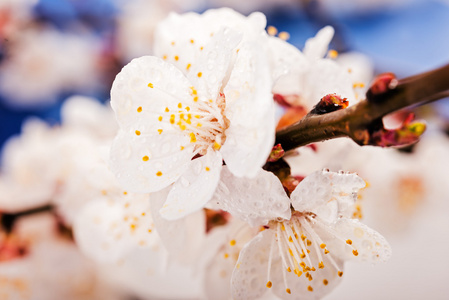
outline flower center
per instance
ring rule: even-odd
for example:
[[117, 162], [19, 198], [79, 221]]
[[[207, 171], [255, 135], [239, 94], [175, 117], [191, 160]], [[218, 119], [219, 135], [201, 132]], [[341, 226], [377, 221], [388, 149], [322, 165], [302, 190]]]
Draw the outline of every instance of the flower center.
[[193, 147], [193, 154], [205, 155], [210, 148], [218, 151], [226, 140], [225, 132], [229, 122], [224, 115], [224, 111], [226, 103], [224, 94], [220, 93], [216, 100], [200, 101], [195, 88], [191, 86], [191, 94], [193, 101], [189, 106], [179, 102], [175, 110], [165, 109], [165, 115], [159, 116], [159, 122], [168, 117], [169, 123], [173, 125], [176, 130], [182, 131], [191, 138], [189, 143], [181, 146], [181, 151], [189, 147]]
[[332, 268], [331, 272], [327, 271], [325, 273], [331, 275], [333, 274], [341, 277], [343, 273], [337, 262], [331, 254], [326, 245], [312, 227], [312, 225], [316, 225], [323, 229], [332, 236], [343, 242], [346, 246], [351, 248], [353, 255], [357, 256], [358, 252], [352, 245], [352, 241], [349, 239], [345, 240], [341, 237], [328, 226], [314, 215], [309, 213], [305, 213], [293, 212], [291, 220], [277, 221], [272, 221], [269, 225], [271, 230], [274, 230], [276, 234], [271, 244], [270, 255], [268, 266], [268, 274], [267, 287], [271, 288], [272, 284], [270, 277], [271, 264], [274, 250], [277, 246], [281, 259], [284, 283], [287, 293], [291, 293], [287, 285], [287, 272], [292, 272], [298, 277], [302, 277], [311, 282], [307, 289], [308, 291], [313, 292], [313, 287], [312, 283], [317, 284], [328, 285], [330, 278], [324, 278], [320, 275], [320, 283], [313, 282], [314, 278], [314, 272], [318, 272], [326, 267]]

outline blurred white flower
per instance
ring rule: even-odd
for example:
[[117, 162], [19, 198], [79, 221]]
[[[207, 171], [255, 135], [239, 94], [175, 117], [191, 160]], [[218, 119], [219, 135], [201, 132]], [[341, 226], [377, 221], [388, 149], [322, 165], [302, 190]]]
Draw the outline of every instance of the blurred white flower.
[[[15, 222], [11, 235], [17, 245], [24, 247], [21, 255], [0, 261], [0, 297], [6, 299], [46, 299], [50, 300], [67, 299], [73, 300], [90, 299], [122, 299], [120, 293], [112, 286], [106, 286], [98, 276], [93, 265], [79, 253], [74, 243], [57, 231], [58, 226], [55, 217], [48, 213], [41, 213], [30, 216], [21, 217]], [[0, 237], [0, 254], [8, 249], [2, 246], [3, 242]]]
[[10, 139], [3, 150], [2, 157], [2, 172], [0, 176], [0, 210], [5, 212], [14, 213], [52, 203], [56, 205], [58, 211], [66, 224], [71, 224], [74, 217], [83, 203], [98, 195], [115, 183], [114, 177], [107, 169], [108, 150], [113, 136], [116, 132], [112, 110], [89, 98], [73, 97], [66, 102], [62, 109], [62, 126], [50, 127], [43, 122], [36, 119], [30, 120], [24, 124], [21, 135]]
[[[212, 195], [218, 182], [223, 159], [234, 175], [253, 177], [265, 162], [274, 141], [274, 114], [271, 90], [272, 84], [266, 42], [268, 38], [264, 30], [265, 18], [260, 14], [254, 14], [246, 18], [230, 10], [224, 10], [209, 11], [202, 15], [192, 13], [183, 15], [171, 14], [167, 20], [161, 23], [157, 34], [155, 52], [161, 54], [163, 59], [152, 57], [143, 57], [134, 60], [123, 69], [114, 82], [111, 93], [111, 104], [115, 111], [121, 129], [113, 144], [111, 152], [111, 168], [125, 188], [138, 192], [154, 192], [174, 183], [161, 213], [167, 219], [180, 218], [203, 207]], [[174, 65], [163, 60], [170, 60]]]
[[294, 106], [305, 106], [308, 112], [322, 97], [328, 94], [335, 94], [348, 99], [350, 105], [354, 104], [356, 99], [353, 88], [353, 83], [347, 69], [340, 67], [332, 58], [334, 51], [330, 53], [329, 57], [325, 57], [328, 52], [328, 46], [334, 34], [334, 30], [330, 25], [320, 30], [315, 37], [308, 39], [302, 53], [298, 51], [295, 55], [295, 59], [291, 61], [291, 69], [289, 73], [278, 80], [273, 90], [274, 93], [280, 95], [283, 100]]
[[[276, 177], [262, 176], [259, 182], [248, 185], [252, 188], [245, 193], [240, 192], [249, 184], [243, 181], [231, 181], [232, 191], [222, 185], [218, 188], [214, 200], [232, 213], [238, 212], [255, 225], [264, 225], [266, 229], [245, 245], [241, 252], [232, 276], [232, 294], [235, 299], [256, 299], [265, 294], [268, 288], [272, 288], [275, 295], [283, 299], [314, 299], [319, 298], [330, 292], [336, 285], [343, 274], [343, 261], [349, 260], [367, 261], [373, 263], [387, 260], [391, 254], [390, 246], [381, 235], [358, 221], [348, 217], [357, 197], [358, 190], [365, 186], [365, 182], [354, 174], [317, 171], [306, 177], [292, 193], [289, 200]], [[282, 213], [275, 218], [270, 207], [277, 207]], [[290, 202], [293, 208], [291, 216], [286, 218], [286, 209], [290, 210]], [[250, 197], [255, 189], [261, 191], [254, 198]], [[239, 192], [233, 196], [233, 189]], [[222, 180], [226, 185], [226, 176]]]
[[100, 56], [100, 44], [91, 36], [79, 36], [71, 34], [64, 34], [50, 28], [23, 30], [10, 39], [8, 47], [7, 57], [0, 66], [0, 92], [9, 104], [16, 107], [37, 107], [44, 104], [50, 104], [57, 100], [59, 93], [66, 91], [78, 91], [89, 92], [99, 87], [99, 69], [96, 63]]

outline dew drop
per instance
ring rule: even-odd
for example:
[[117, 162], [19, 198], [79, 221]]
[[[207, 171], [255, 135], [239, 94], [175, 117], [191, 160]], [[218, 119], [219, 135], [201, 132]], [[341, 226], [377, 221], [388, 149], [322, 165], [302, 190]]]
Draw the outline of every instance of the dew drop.
[[371, 250], [373, 246], [371, 241], [367, 240], [364, 240], [362, 243], [362, 247], [363, 247], [367, 250]]
[[183, 187], [188, 187], [190, 184], [190, 182], [184, 177], [181, 178], [181, 183]]
[[171, 147], [171, 143], [167, 142], [163, 144], [161, 148], [162, 155], [163, 154], [165, 154], [169, 152]]

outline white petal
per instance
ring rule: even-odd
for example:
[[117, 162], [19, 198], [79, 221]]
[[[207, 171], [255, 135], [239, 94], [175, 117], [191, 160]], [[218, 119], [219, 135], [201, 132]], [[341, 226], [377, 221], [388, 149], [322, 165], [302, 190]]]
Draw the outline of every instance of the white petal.
[[142, 246], [151, 246], [151, 235], [148, 231], [151, 226], [151, 219], [149, 209], [148, 195], [135, 195], [129, 194], [125, 196], [132, 199], [128, 202], [121, 203], [112, 199], [102, 198], [90, 202], [86, 204], [75, 220], [74, 227], [74, 233], [77, 244], [86, 255], [98, 262], [114, 262], [123, 257], [134, 248]]
[[365, 182], [355, 174], [347, 173], [339, 173], [324, 171], [317, 171], [309, 175], [303, 180], [300, 183], [292, 193], [290, 197], [292, 201], [292, 204], [296, 211], [303, 212], [312, 212], [320, 216], [321, 219], [331, 222], [336, 219], [339, 214], [344, 212], [349, 206], [353, 205], [356, 199], [358, 190], [365, 186]]
[[177, 180], [187, 169], [191, 161], [192, 152], [188, 149], [180, 150], [180, 146], [188, 142], [188, 137], [178, 136], [175, 140], [174, 136], [159, 136], [152, 139], [138, 136], [132, 136], [121, 129], [112, 145], [110, 156], [110, 166], [111, 170], [116, 176], [119, 182], [127, 189], [134, 192], [151, 192], [159, 190], [169, 185]]
[[203, 50], [200, 52], [188, 73], [188, 79], [191, 81], [198, 91], [200, 100], [207, 101], [210, 99], [215, 100], [222, 87], [223, 82], [228, 72], [233, 54], [234, 54], [234, 50], [239, 43], [242, 37], [238, 32], [229, 28], [223, 28], [217, 32], [216, 32], [209, 42], [205, 45]]
[[222, 167], [222, 159], [219, 152], [209, 149], [206, 155], [192, 160], [189, 167], [179, 179], [174, 184], [168, 195], [166, 202], [160, 211], [161, 215], [168, 220], [173, 220], [181, 218], [189, 214], [202, 209], [211, 198], [218, 184]]
[[150, 195], [151, 209], [153, 219], [156, 228], [161, 240], [171, 257], [178, 262], [187, 263], [192, 263], [197, 256], [199, 251], [198, 247], [202, 246], [206, 231], [205, 225], [206, 227], [205, 215], [203, 211], [199, 211], [181, 219], [173, 220], [169, 221], [162, 217], [159, 211], [163, 207], [168, 195], [170, 191], [170, 187]]
[[268, 290], [266, 286], [268, 280], [267, 277], [268, 264], [271, 242], [275, 238], [273, 230], [266, 230], [260, 233], [244, 246], [240, 253], [237, 263], [232, 275], [231, 286], [233, 299], [258, 299]]
[[[111, 105], [115, 112], [118, 121], [121, 128], [131, 131], [128, 133], [133, 135], [135, 130], [139, 130], [143, 135], [154, 136], [159, 135], [158, 129], [164, 129], [175, 128], [169, 122], [170, 116], [174, 111], [178, 111], [178, 103], [188, 105], [193, 102], [192, 96], [190, 94], [192, 85], [178, 68], [158, 58], [149, 56], [145, 56], [133, 60], [127, 65], [122, 70], [116, 77], [112, 86], [111, 93]], [[160, 116], [164, 117], [162, 121], [158, 120]], [[175, 132], [180, 135], [180, 130]], [[170, 111], [165, 111], [167, 107]]]
[[306, 42], [303, 52], [309, 59], [316, 59], [323, 58], [328, 50], [328, 46], [333, 37], [334, 33], [334, 29], [330, 26], [326, 26], [319, 31], [314, 38], [309, 38]]
[[221, 150], [226, 163], [235, 175], [252, 177], [257, 174], [257, 169], [265, 163], [274, 143], [275, 127], [274, 105], [271, 92], [272, 82], [264, 47], [261, 40], [241, 48], [239, 52], [230, 78], [224, 90], [226, 101], [226, 116], [230, 121], [230, 125], [226, 132], [226, 140]]
[[281, 39], [276, 37], [269, 37], [268, 41], [269, 43], [269, 47], [272, 64], [272, 77], [275, 82], [282, 76], [287, 74], [293, 70], [299, 71], [305, 67], [308, 63], [307, 59], [302, 52], [292, 45]]
[[291, 215], [290, 206], [290, 200], [286, 194], [282, 185], [279, 180], [273, 173], [265, 171], [261, 169], [256, 177], [252, 179], [234, 177], [227, 167], [223, 167], [221, 175], [221, 180], [212, 201], [217, 203], [222, 209], [229, 212], [234, 216], [239, 218], [248, 223], [252, 226], [265, 225], [271, 220], [278, 218], [289, 219]]
[[[339, 237], [343, 238], [343, 241], [338, 239], [327, 240], [328, 248], [330, 252], [344, 260], [352, 260], [372, 263], [373, 264], [386, 261], [391, 257], [392, 251], [390, 245], [381, 234], [355, 219], [341, 218], [331, 227], [333, 231], [337, 233]], [[352, 244], [350, 245], [346, 244], [344, 240], [351, 240]], [[358, 256], [354, 255], [353, 250], [357, 250]]]

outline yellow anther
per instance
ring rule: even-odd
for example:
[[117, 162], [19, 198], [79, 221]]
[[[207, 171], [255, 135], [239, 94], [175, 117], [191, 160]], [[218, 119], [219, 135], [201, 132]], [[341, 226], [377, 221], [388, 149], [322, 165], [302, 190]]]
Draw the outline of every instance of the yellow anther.
[[153, 88], [154, 87], [152, 83], [148, 83], [148, 87]]
[[267, 288], [271, 288], [272, 286], [272, 282], [270, 281], [268, 281], [266, 285]]
[[157, 130], [160, 135], [163, 131], [162, 129], [161, 129], [159, 129]]
[[310, 286], [309, 285], [307, 289], [309, 290], [307, 291], [313, 292], [313, 288]]
[[149, 159], [149, 157], [147, 156], [143, 156], [142, 159], [144, 161], [148, 161]]
[[268, 26], [267, 31], [267, 33], [271, 36], [275, 36], [278, 32], [277, 28], [273, 26]]
[[326, 247], [326, 243], [325, 245], [324, 243], [320, 245], [320, 248], [324, 249]]
[[178, 103], [178, 108], [182, 108], [182, 103]]
[[160, 115], [158, 118], [159, 121], [162, 121], [163, 119], [162, 115], [161, 117]]
[[283, 223], [281, 223], [281, 228], [284, 232], [285, 231], [285, 227]]
[[173, 47], [175, 45], [175, 41], [172, 41], [171, 44]]
[[291, 256], [295, 256], [294, 255], [291, 249], [290, 248], [288, 249]]
[[195, 115], [195, 118], [200, 119], [202, 117], [199, 115]]
[[342, 277], [343, 273], [342, 271], [338, 271], [338, 276], [341, 277]]
[[182, 131], [186, 130], [186, 126], [184, 124], [180, 124], [179, 127]]
[[321, 261], [318, 265], [319, 269], [323, 269], [324, 267], [324, 263]]
[[312, 274], [311, 276], [310, 274], [308, 280], [311, 281], [313, 280]]
[[204, 48], [202, 45], [200, 48], [201, 52]]
[[202, 77], [202, 72], [198, 72], [197, 76], [200, 77]]
[[304, 241], [306, 238], [306, 236], [302, 234], [301, 237], [302, 240]]
[[147, 214], [144, 212], [142, 212], [141, 215], [144, 216]]
[[229, 257], [229, 254], [227, 253], [225, 253], [224, 256], [225, 259]]
[[327, 279], [323, 279], [323, 284], [326, 285], [328, 284], [328, 280]]
[[[235, 246], [236, 245], [236, 241], [234, 240], [232, 240], [228, 243], [232, 246]], [[209, 167], [206, 167], [206, 171], [208, 168]]]
[[156, 173], [156, 177], [157, 176], [159, 177], [163, 175], [161, 171], [159, 171]]
[[165, 60], [169, 57], [167, 55], [163, 55], [163, 59]]
[[196, 137], [194, 133], [190, 133], [190, 143], [195, 143], [196, 141]]
[[316, 271], [316, 269], [317, 268], [313, 267], [309, 270], [314, 271]]
[[195, 96], [193, 100], [195, 101], [193, 102], [197, 102], [198, 100], [198, 96]]
[[328, 254], [329, 252], [326, 248], [324, 251], [324, 254]]
[[139, 136], [141, 133], [138, 129], [137, 131], [136, 129], [135, 134]]
[[360, 82], [356, 82], [353, 84], [353, 88], [362, 88], [366, 85], [364, 83]]
[[102, 195], [106, 195], [107, 193], [107, 191], [105, 190], [103, 190], [101, 191]]
[[307, 240], [307, 246], [311, 246], [312, 244], [313, 243], [309, 240]]
[[339, 53], [335, 50], [331, 49], [330, 51], [329, 49], [328, 56], [333, 59], [334, 59], [338, 57]]
[[288, 272], [291, 272], [291, 268], [289, 266], [287, 269]]
[[303, 259], [307, 256], [305, 255], [303, 251], [300, 255], [300, 258]]
[[291, 236], [289, 236], [289, 240], [288, 238], [289, 242], [293, 242], [293, 240]]
[[137, 112], [140, 112], [138, 113], [142, 112], [142, 107], [138, 107], [137, 110]]
[[124, 191], [123, 194], [126, 195], [128, 194], [127, 191]]
[[[190, 111], [190, 107], [186, 106], [188, 107], [185, 108], [188, 113]], [[191, 118], [191, 114], [190, 117], [188, 118]]]
[[191, 65], [189, 62], [186, 67], [186, 70], [189, 70], [191, 66]]
[[131, 230], [135, 230], [136, 229], [136, 225], [134, 224], [130, 224], [130, 226]]
[[181, 151], [185, 149], [185, 147], [184, 146], [180, 146], [180, 149]]
[[191, 38], [190, 43], [193, 44], [194, 42], [193, 38], [192, 40]]
[[151, 233], [152, 231], [152, 229], [148, 229], [148, 232]]
[[352, 244], [352, 240], [348, 239], [347, 241], [346, 239], [346, 243], [349, 245], [350, 245]]
[[291, 290], [288, 288], [287, 287], [286, 292], [289, 294], [291, 294]]
[[175, 55], [177, 56], [174, 56], [174, 58], [177, 62], [179, 60], [179, 56]]
[[279, 38], [285, 41], [289, 39], [290, 38], [290, 34], [287, 32], [280, 32], [278, 36]]
[[197, 123], [197, 127], [202, 127], [202, 124], [201, 123]]
[[169, 112], [169, 108], [167, 106], [165, 109], [165, 112]]
[[356, 249], [352, 251], [352, 252], [354, 256], [358, 256], [358, 251]]

